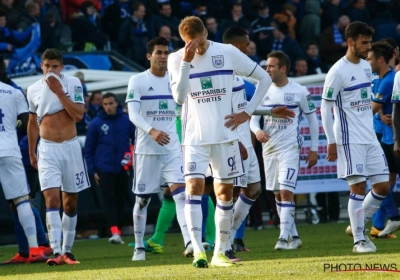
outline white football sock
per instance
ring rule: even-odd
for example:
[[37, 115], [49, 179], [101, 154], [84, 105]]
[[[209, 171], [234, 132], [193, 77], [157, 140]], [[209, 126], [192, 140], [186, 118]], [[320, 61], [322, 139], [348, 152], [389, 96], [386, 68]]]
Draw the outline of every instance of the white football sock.
[[16, 206], [17, 211], [19, 220], [22, 227], [27, 238], [28, 242], [30, 248], [34, 248], [38, 247], [36, 231], [35, 217], [34, 216], [29, 200], [25, 200], [17, 205]]
[[348, 212], [350, 220], [350, 223], [352, 230], [354, 242], [355, 243], [361, 240], [364, 240], [364, 209], [363, 204], [364, 196], [351, 193], [350, 194], [348, 204]]
[[375, 212], [379, 209], [380, 205], [384, 199], [386, 197], [376, 194], [372, 189], [367, 195], [364, 200], [363, 202], [364, 214], [364, 225], [371, 220]]
[[281, 215], [281, 204], [282, 202], [278, 200], [276, 199], [278, 198], [275, 198], [277, 211], [279, 218]]
[[293, 214], [292, 212], [293, 218], [293, 222], [290, 232], [290, 236], [292, 237], [296, 236], [297, 238], [299, 235], [297, 231], [296, 223], [295, 218], [295, 202], [292, 202], [293, 208]]
[[144, 237], [147, 218], [147, 211], [149, 203], [150, 203], [151, 197], [147, 198], [147, 202], [146, 205], [140, 205], [140, 203], [138, 197], [136, 198], [133, 210], [134, 235], [135, 237], [135, 248], [144, 248]]
[[182, 187], [172, 192], [172, 195], [176, 205], [176, 211], [177, 219], [181, 229], [182, 234], [184, 241], [184, 246], [190, 242], [190, 237], [185, 217], [185, 187]]
[[282, 201], [281, 204], [280, 225], [280, 234], [279, 238], [281, 238], [287, 240], [294, 222], [294, 218], [295, 208], [294, 202], [286, 201]]
[[216, 236], [214, 252], [214, 256], [216, 256], [220, 253], [225, 253], [226, 246], [226, 242], [228, 241], [230, 230], [232, 226], [233, 212], [233, 201], [222, 201], [217, 199], [215, 215], [216, 232]]
[[59, 253], [60, 254], [62, 253], [61, 248], [61, 240], [62, 224], [61, 219], [58, 208], [54, 208], [50, 209], [46, 209], [46, 223], [48, 231], [48, 235], [50, 243], [50, 245], [53, 250], [53, 254]]
[[203, 215], [202, 217], [201, 198], [203, 197], [196, 195], [186, 195], [185, 206], [184, 210], [186, 222], [194, 252], [195, 253], [202, 251], [204, 252], [204, 248], [202, 244], [202, 221]]
[[74, 216], [68, 216], [64, 211], [62, 219], [62, 221], [63, 243], [62, 248], [62, 253], [64, 254], [68, 252], [71, 252], [75, 237], [76, 233], [77, 216], [76, 212]]

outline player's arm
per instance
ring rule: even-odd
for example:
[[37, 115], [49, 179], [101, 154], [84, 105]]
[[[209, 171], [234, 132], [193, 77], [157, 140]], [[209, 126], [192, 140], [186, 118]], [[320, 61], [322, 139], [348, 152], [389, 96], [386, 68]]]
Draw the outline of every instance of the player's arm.
[[98, 144], [98, 139], [99, 137], [97, 129], [96, 120], [94, 120], [89, 124], [88, 129], [86, 135], [84, 150], [84, 155], [87, 165], [88, 169], [88, 173], [93, 176], [94, 176], [96, 172], [95, 167], [95, 155]]
[[35, 169], [39, 168], [37, 166], [37, 161], [36, 150], [37, 142], [39, 135], [39, 127], [37, 121], [37, 114], [35, 113], [30, 113], [29, 116], [27, 127], [28, 144], [29, 148], [29, 155], [31, 163], [31, 164]]
[[400, 157], [400, 103], [393, 103], [392, 122], [394, 134], [394, 154], [398, 157]]
[[[84, 115], [84, 111], [85, 111], [83, 103], [75, 103], [71, 101], [64, 91], [62, 86], [60, 82], [55, 77], [51, 76], [50, 76], [45, 80], [48, 85], [51, 91], [55, 93], [59, 99], [63, 106], [65, 110], [71, 118], [77, 122], [81, 121]], [[83, 102], [83, 98], [82, 96], [82, 100]], [[80, 87], [82, 88], [81, 84]]]
[[21, 129], [26, 132], [29, 118], [28, 102], [23, 92], [19, 90], [14, 90], [14, 93], [16, 97], [17, 113], [18, 113], [17, 122], [17, 128]]
[[273, 116], [279, 118], [289, 119], [295, 117], [295, 113], [291, 110], [287, 109], [287, 107], [286, 106], [282, 106], [271, 108], [267, 108], [259, 106], [258, 106], [254, 112], [253, 111], [253, 115], [260, 115]]
[[260, 128], [260, 122], [261, 116], [252, 116], [250, 122], [250, 128], [251, 130], [254, 134], [256, 138], [259, 142], [264, 143], [268, 141], [270, 137], [265, 131]]
[[305, 114], [307, 118], [309, 124], [311, 140], [311, 147], [306, 159], [306, 163], [308, 163], [308, 168], [310, 168], [315, 165], [317, 164], [318, 158], [318, 148], [319, 130], [319, 126], [317, 117], [315, 112], [311, 112], [313, 113]]

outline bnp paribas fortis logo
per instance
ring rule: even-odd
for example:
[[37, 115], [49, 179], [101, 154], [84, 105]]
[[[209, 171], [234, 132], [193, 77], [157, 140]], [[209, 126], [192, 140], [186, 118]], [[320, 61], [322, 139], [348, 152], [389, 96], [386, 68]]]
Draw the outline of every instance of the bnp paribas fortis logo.
[[159, 100], [159, 109], [168, 109], [168, 104], [167, 100]]
[[203, 77], [205, 78], [200, 78], [201, 86], [203, 90], [213, 88], [212, 80], [211, 77]]
[[363, 99], [368, 98], [368, 93], [367, 88], [362, 88], [361, 91], [361, 98]]

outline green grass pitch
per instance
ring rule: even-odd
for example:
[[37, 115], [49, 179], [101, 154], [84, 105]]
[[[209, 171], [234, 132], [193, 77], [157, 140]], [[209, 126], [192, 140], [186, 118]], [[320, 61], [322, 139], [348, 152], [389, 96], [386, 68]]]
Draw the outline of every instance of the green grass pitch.
[[[269, 228], [262, 231], [246, 230], [245, 241], [251, 252], [243, 252], [236, 254], [244, 260], [241, 266], [226, 268], [195, 269], [191, 264], [191, 259], [184, 258], [181, 254], [183, 250], [183, 242], [180, 234], [167, 234], [163, 255], [147, 253], [145, 262], [131, 262], [132, 250], [126, 244], [133, 241], [133, 236], [124, 236], [125, 245], [113, 245], [108, 243], [107, 239], [91, 240], [80, 240], [75, 243], [73, 252], [81, 264], [72, 266], [65, 265], [57, 267], [48, 267], [44, 264], [31, 264], [8, 266], [0, 266], [0, 279], [20, 279], [24, 280], [33, 279], [43, 280], [48, 279], [81, 279], [85, 280], [96, 279], [230, 279], [347, 279], [400, 279], [400, 239], [385, 239], [373, 240], [379, 251], [373, 254], [352, 254], [352, 239], [345, 235], [346, 222], [314, 225], [304, 224], [297, 225], [303, 244], [303, 248], [293, 251], [273, 251], [279, 232], [276, 228]], [[341, 265], [340, 269], [367, 268], [399, 270], [397, 272], [382, 272], [368, 271], [346, 272], [331, 272], [335, 265]], [[16, 246], [2, 246], [0, 250], [0, 261], [4, 261], [12, 257], [17, 250]], [[211, 262], [212, 252], [207, 252], [208, 258]]]

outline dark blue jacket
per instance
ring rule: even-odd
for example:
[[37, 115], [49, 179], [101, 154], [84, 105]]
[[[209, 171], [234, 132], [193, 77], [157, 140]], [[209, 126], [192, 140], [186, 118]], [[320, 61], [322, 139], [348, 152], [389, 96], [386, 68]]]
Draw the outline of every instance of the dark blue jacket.
[[84, 154], [87, 163], [89, 175], [93, 175], [98, 172], [117, 174], [124, 171], [121, 162], [125, 152], [130, 151], [130, 139], [133, 144], [135, 137], [135, 128], [127, 115], [123, 113], [122, 108], [118, 106], [116, 115], [108, 115], [101, 109], [99, 116], [94, 118], [89, 125], [85, 141]]

